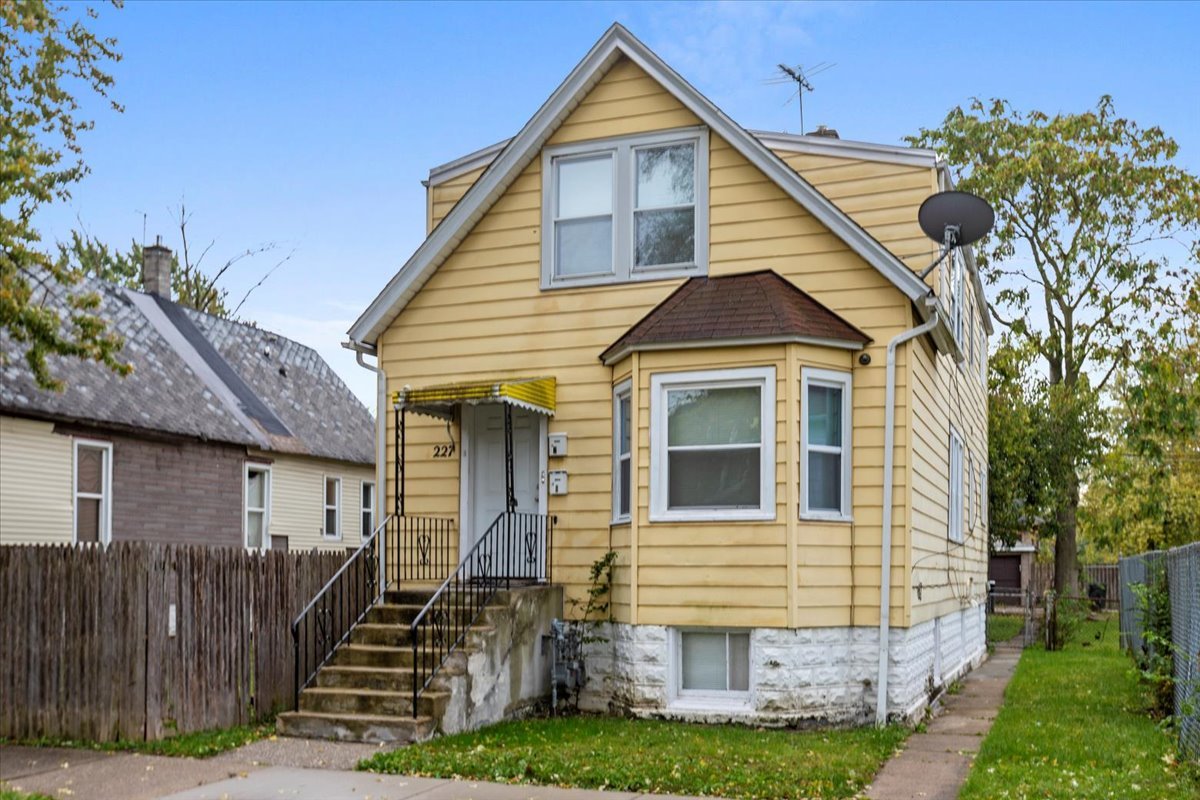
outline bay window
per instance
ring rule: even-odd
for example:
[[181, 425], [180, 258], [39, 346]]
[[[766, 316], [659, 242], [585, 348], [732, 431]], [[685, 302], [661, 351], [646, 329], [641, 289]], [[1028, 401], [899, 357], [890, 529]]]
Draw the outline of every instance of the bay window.
[[542, 288], [551, 288], [705, 274], [707, 257], [707, 131], [699, 127], [549, 147], [543, 153], [543, 187]]
[[851, 374], [821, 369], [806, 368], [802, 371], [801, 444], [801, 517], [805, 519], [850, 520], [851, 515], [851, 491], [852, 405]]
[[613, 497], [612, 518], [614, 522], [628, 522], [631, 516], [632, 465], [631, 456], [632, 437], [631, 424], [631, 382], [625, 381], [614, 389], [613, 419], [614, 423], [613, 460]]
[[699, 372], [658, 374], [651, 376], [651, 520], [678, 520], [775, 519], [774, 496], [775, 462], [775, 381], [773, 368], [751, 368]]

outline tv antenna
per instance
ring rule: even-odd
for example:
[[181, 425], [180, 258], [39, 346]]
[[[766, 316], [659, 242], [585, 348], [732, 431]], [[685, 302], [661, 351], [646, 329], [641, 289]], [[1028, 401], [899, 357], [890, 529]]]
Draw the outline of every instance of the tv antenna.
[[797, 87], [796, 97], [798, 98], [800, 113], [800, 134], [805, 134], [803, 93], [815, 91], [810, 79], [818, 74], [834, 67], [837, 63], [821, 62], [807, 69], [800, 65], [792, 67], [782, 63], [777, 65], [781, 74], [767, 83], [795, 83]]

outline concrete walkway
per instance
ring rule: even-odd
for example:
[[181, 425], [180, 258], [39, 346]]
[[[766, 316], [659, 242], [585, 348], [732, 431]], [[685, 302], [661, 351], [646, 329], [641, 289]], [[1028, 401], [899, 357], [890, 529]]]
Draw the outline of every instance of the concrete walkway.
[[1021, 651], [1019, 638], [998, 646], [986, 663], [963, 678], [961, 691], [954, 695], [943, 695], [941, 712], [927, 724], [924, 731], [910, 736], [903, 751], [885, 764], [864, 796], [873, 800], [955, 800], [975, 757], [1003, 702], [1005, 690], [1015, 670]]

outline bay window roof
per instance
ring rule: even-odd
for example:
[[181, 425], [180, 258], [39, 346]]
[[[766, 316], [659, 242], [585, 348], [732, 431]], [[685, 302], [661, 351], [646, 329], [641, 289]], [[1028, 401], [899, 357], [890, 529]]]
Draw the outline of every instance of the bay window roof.
[[762, 271], [715, 277], [694, 277], [688, 280], [605, 350], [599, 358], [609, 366], [635, 350], [668, 349], [676, 347], [721, 346], [774, 342], [796, 341], [856, 350], [862, 348], [872, 340], [862, 331], [773, 271]]

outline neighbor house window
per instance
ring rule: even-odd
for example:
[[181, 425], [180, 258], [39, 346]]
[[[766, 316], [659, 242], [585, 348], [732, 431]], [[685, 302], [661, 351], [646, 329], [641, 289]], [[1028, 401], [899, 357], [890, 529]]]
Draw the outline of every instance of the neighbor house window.
[[341, 479], [334, 477], [326, 477], [324, 483], [324, 511], [323, 536], [330, 538], [340, 538]]
[[77, 439], [74, 443], [74, 539], [76, 543], [107, 543], [111, 542], [112, 496], [112, 443]]
[[631, 515], [631, 497], [632, 479], [631, 446], [632, 441], [631, 422], [631, 384], [627, 381], [615, 387], [613, 409], [613, 522], [627, 522]]
[[851, 515], [851, 377], [849, 373], [805, 368], [802, 373], [801, 443], [802, 462], [801, 489], [801, 514], [802, 518], [848, 520]]
[[676, 520], [774, 519], [775, 470], [775, 371], [771, 367], [662, 374], [651, 376], [651, 433], [652, 451], [651, 520]]
[[375, 530], [375, 507], [376, 483], [368, 481], [362, 481], [361, 488], [361, 529], [360, 534], [363, 539], [367, 538]]
[[750, 690], [750, 634], [744, 631], [711, 631], [685, 630], [678, 633], [678, 650], [676, 682], [679, 698], [704, 697], [727, 699], [748, 698]]
[[948, 536], [952, 541], [963, 542], [963, 507], [964, 503], [963, 488], [963, 457], [964, 453], [963, 440], [956, 430], [952, 427], [950, 432], [949, 449]]
[[707, 130], [690, 128], [545, 148], [543, 159], [543, 288], [648, 279], [704, 273], [707, 259]]
[[270, 546], [269, 518], [270, 514], [270, 467], [246, 464], [245, 473], [244, 502], [244, 540], [246, 548], [250, 550], [268, 550]]

